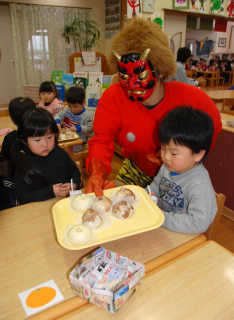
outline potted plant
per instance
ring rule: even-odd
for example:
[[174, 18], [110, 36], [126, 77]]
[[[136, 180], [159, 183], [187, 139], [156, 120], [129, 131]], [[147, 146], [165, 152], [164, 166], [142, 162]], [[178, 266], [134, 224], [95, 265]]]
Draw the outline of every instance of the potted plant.
[[86, 51], [90, 50], [91, 52], [92, 47], [99, 44], [100, 36], [100, 32], [98, 28], [98, 23], [91, 19], [85, 20], [80, 19], [79, 17], [75, 17], [73, 21], [69, 24], [65, 25], [63, 29], [62, 36], [69, 45], [71, 41], [73, 41], [75, 52], [77, 52], [77, 43], [78, 45], [78, 51], [86, 50]]

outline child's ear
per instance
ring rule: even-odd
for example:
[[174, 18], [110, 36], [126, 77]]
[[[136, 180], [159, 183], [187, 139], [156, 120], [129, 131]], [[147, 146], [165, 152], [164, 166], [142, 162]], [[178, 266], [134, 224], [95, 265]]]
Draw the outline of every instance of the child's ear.
[[86, 100], [84, 100], [82, 104], [82, 106], [85, 106], [86, 104]]
[[196, 162], [200, 162], [204, 156], [206, 151], [205, 150], [201, 150], [200, 152], [196, 154], [195, 159]]

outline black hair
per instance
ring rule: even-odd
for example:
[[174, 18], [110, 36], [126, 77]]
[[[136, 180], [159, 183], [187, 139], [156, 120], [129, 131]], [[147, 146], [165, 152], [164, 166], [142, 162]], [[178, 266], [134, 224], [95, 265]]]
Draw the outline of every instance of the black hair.
[[192, 66], [196, 66], [197, 64], [198, 62], [199, 64], [198, 60], [193, 60], [192, 62]]
[[161, 145], [168, 145], [171, 139], [176, 144], [187, 147], [192, 150], [193, 153], [198, 153], [202, 150], [206, 150], [203, 159], [207, 156], [212, 143], [212, 139], [214, 131], [213, 121], [209, 115], [203, 111], [196, 109], [192, 107], [178, 107], [168, 113], [162, 122], [159, 131], [159, 138]]
[[29, 109], [31, 109], [36, 108], [35, 104], [33, 100], [29, 98], [19, 97], [18, 97], [11, 100], [8, 107], [10, 117], [15, 124], [18, 125], [19, 120], [23, 113]]
[[180, 62], [185, 63], [190, 56], [191, 58], [191, 51], [190, 49], [186, 47], [181, 47], [183, 48], [179, 48], [177, 52], [177, 61]]
[[14, 143], [11, 150], [12, 159], [16, 167], [19, 171], [26, 183], [31, 184], [39, 188], [48, 185], [45, 178], [42, 173], [29, 159], [25, 154], [26, 152], [30, 151], [27, 145], [27, 139], [30, 137], [40, 137], [44, 135], [49, 128], [55, 135], [55, 143], [57, 143], [58, 132], [58, 128], [52, 115], [46, 110], [42, 108], [34, 108], [36, 109], [26, 111], [22, 116], [18, 124], [18, 134], [19, 138]]
[[60, 98], [59, 93], [57, 88], [54, 82], [52, 81], [44, 81], [46, 82], [42, 82], [39, 88], [39, 96], [41, 92], [53, 92], [55, 94], [55, 98], [61, 99]]
[[79, 87], [71, 87], [67, 90], [66, 95], [66, 101], [69, 103], [73, 104], [77, 103], [81, 105], [82, 105], [85, 99], [85, 92], [83, 88]]
[[209, 61], [209, 65], [212, 66], [215, 61], [216, 60], [212, 59]]

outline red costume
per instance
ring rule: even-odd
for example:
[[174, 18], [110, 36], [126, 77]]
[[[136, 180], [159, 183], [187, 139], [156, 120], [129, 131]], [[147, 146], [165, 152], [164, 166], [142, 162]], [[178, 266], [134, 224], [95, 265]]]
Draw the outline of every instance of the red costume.
[[157, 168], [154, 164], [147, 160], [146, 155], [154, 153], [161, 148], [158, 138], [158, 131], [161, 121], [169, 111], [179, 106], [192, 106], [208, 113], [212, 118], [214, 126], [213, 146], [215, 140], [222, 128], [220, 114], [216, 106], [210, 98], [201, 90], [193, 86], [174, 81], [164, 83], [165, 94], [162, 100], [153, 109], [149, 109], [140, 102], [131, 102], [127, 97], [124, 91], [118, 83], [113, 84], [109, 89], [105, 91], [99, 102], [94, 121], [93, 128], [95, 135], [89, 142], [89, 156], [86, 163], [88, 169], [91, 160], [93, 157], [102, 161], [110, 174], [111, 170], [111, 162], [114, 151], [114, 139], [122, 146], [122, 154], [124, 158], [130, 158], [138, 167], [142, 171], [146, 174], [152, 177], [155, 175]]
[[[86, 162], [86, 166], [90, 175], [88, 181], [86, 189], [87, 193], [94, 191], [97, 196], [102, 195], [103, 190], [114, 186], [114, 182], [107, 182], [108, 175], [111, 171], [111, 163], [114, 151], [115, 139], [122, 148], [122, 157], [130, 159], [135, 171], [142, 171], [146, 177], [154, 177], [160, 165], [160, 145], [158, 135], [158, 131], [162, 120], [169, 111], [179, 106], [191, 106], [207, 112], [214, 121], [214, 142], [222, 127], [219, 112], [216, 106], [206, 94], [196, 87], [178, 82], [162, 82], [174, 75], [176, 68], [176, 63], [170, 48], [168, 38], [157, 24], [140, 19], [135, 19], [124, 27], [114, 38], [112, 44], [112, 52], [108, 62], [113, 66], [117, 67], [119, 78], [119, 83], [113, 84], [103, 95], [99, 101], [93, 125], [95, 136], [89, 140], [89, 156]], [[143, 176], [139, 173], [138, 177]]]

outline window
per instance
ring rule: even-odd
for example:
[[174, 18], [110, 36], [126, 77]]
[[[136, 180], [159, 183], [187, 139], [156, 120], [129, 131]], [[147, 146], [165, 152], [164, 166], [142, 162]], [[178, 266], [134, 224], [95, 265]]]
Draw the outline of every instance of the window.
[[28, 43], [28, 52], [30, 60], [33, 62], [35, 68], [43, 70], [45, 64], [41, 62], [44, 61], [49, 61], [49, 52], [48, 39], [47, 30], [37, 30], [35, 34], [31, 38]]

